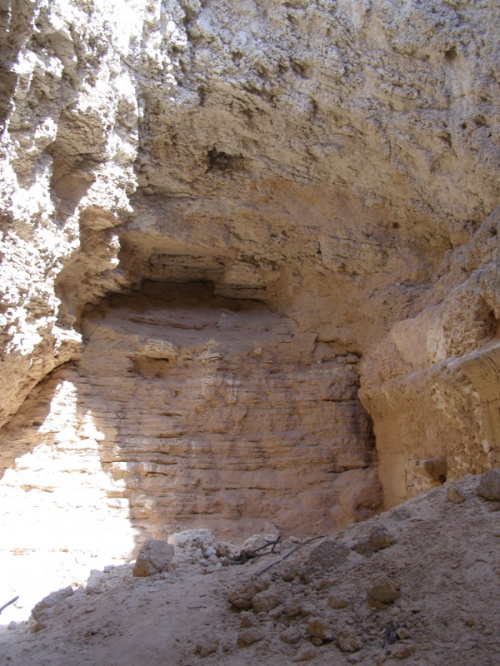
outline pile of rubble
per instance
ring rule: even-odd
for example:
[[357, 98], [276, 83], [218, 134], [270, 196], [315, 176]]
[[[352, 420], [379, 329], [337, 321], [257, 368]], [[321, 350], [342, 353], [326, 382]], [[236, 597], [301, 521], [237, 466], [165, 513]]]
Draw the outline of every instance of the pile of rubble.
[[500, 622], [496, 605], [500, 592], [500, 470], [493, 470], [479, 477], [469, 475], [459, 482], [449, 482], [364, 523], [354, 524], [339, 534], [308, 539], [280, 538], [278, 534], [254, 535], [240, 547], [217, 541], [209, 530], [194, 530], [173, 535], [166, 541], [146, 542], [135, 562], [92, 572], [86, 587], [74, 591], [69, 587], [52, 594], [34, 607], [33, 621], [13, 627], [1, 636], [0, 648], [8, 663], [28, 664], [36, 652], [39, 662], [54, 664], [138, 664], [147, 657], [147, 664], [225, 664], [286, 663], [308, 661], [315, 664], [379, 664], [383, 663], [432, 664], [496, 664], [500, 659]]

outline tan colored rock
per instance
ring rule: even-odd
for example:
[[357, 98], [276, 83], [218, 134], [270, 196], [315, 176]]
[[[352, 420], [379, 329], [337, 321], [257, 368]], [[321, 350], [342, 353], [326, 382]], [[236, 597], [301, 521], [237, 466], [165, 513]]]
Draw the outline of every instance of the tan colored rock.
[[255, 626], [257, 622], [257, 620], [254, 614], [250, 612], [242, 611], [240, 614], [240, 629], [246, 629]]
[[361, 554], [365, 555], [369, 555], [380, 550], [387, 548], [397, 543], [397, 535], [385, 525], [380, 524], [373, 527], [370, 531], [366, 539], [356, 544], [355, 550]]
[[369, 603], [379, 610], [383, 610], [396, 601], [400, 596], [400, 591], [401, 587], [399, 583], [388, 579], [387, 580], [378, 582], [368, 589]]
[[348, 607], [349, 603], [347, 599], [342, 596], [334, 594], [328, 595], [327, 603], [329, 607], [336, 610], [341, 609]]
[[466, 498], [464, 494], [457, 484], [451, 484], [447, 487], [447, 499], [451, 502], [456, 504], [460, 504], [464, 502]]
[[328, 578], [324, 578], [316, 581], [315, 586], [316, 590], [320, 591], [323, 590], [330, 588], [334, 583], [333, 579]]
[[413, 655], [416, 651], [416, 646], [413, 644], [402, 644], [404, 645], [399, 645], [391, 647], [389, 651], [389, 654], [392, 659], [403, 660]]
[[300, 574], [300, 567], [293, 565], [285, 564], [281, 569], [281, 575], [282, 579], [286, 582], [290, 582], [296, 579]]
[[309, 661], [313, 660], [317, 656], [318, 652], [317, 648], [310, 644], [304, 644], [299, 650], [293, 660], [295, 662]]
[[37, 622], [36, 629], [42, 629], [46, 627], [51, 618], [57, 611], [58, 607], [74, 594], [73, 588], [70, 586], [51, 593], [35, 605], [31, 612], [32, 617]]
[[237, 638], [237, 646], [241, 648], [250, 646], [264, 638], [264, 633], [263, 629], [257, 626], [254, 626], [239, 632]]
[[485, 472], [481, 477], [476, 491], [479, 496], [491, 501], [495, 500], [500, 501], [500, 469], [495, 469]]
[[305, 575], [309, 579], [331, 573], [345, 563], [351, 551], [347, 545], [341, 541], [324, 540], [320, 545], [314, 547], [312, 550], [304, 570]]
[[332, 640], [332, 632], [330, 627], [328, 623], [323, 618], [319, 617], [309, 617], [307, 624], [307, 630], [310, 636], [322, 639], [323, 640]]
[[253, 598], [260, 592], [264, 591], [270, 584], [260, 578], [243, 585], [237, 587], [230, 592], [228, 599], [232, 605], [238, 609], [246, 610], [250, 610], [252, 607]]
[[207, 657], [217, 652], [219, 645], [219, 641], [212, 637], [203, 637], [197, 641], [195, 649], [195, 653], [202, 657], [202, 658]]
[[339, 649], [343, 652], [354, 653], [360, 650], [362, 646], [362, 643], [359, 637], [352, 631], [348, 629], [342, 629], [337, 632], [336, 638]]
[[174, 557], [175, 550], [174, 546], [165, 541], [155, 540], [148, 540], [141, 548], [137, 557], [133, 571], [133, 575], [137, 577], [144, 577], [153, 575], [168, 570]]
[[302, 609], [304, 602], [303, 597], [298, 596], [294, 596], [286, 599], [284, 606], [285, 614], [290, 618], [296, 617], [302, 613]]
[[260, 592], [253, 597], [252, 602], [253, 608], [256, 613], [266, 612], [272, 610], [282, 603], [283, 599], [283, 591], [277, 588], [272, 586]]
[[288, 644], [294, 645], [303, 637], [304, 633], [301, 628], [297, 625], [293, 625], [280, 632], [280, 640]]
[[300, 606], [300, 613], [303, 617], [307, 617], [311, 615], [316, 615], [318, 611], [317, 606], [314, 602], [315, 601], [303, 601]]

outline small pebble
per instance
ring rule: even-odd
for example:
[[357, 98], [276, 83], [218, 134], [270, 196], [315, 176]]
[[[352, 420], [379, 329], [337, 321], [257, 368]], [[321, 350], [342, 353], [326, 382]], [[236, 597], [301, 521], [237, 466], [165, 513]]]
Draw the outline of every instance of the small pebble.
[[335, 595], [330, 595], [327, 600], [328, 606], [333, 609], [340, 609], [348, 607], [348, 601], [344, 597]]
[[251, 645], [261, 640], [264, 636], [263, 632], [258, 626], [254, 626], [244, 630], [239, 633], [237, 637], [237, 647], [246, 647]]
[[455, 504], [460, 504], [464, 502], [466, 498], [464, 494], [456, 484], [451, 484], [447, 490], [447, 500]]
[[302, 646], [295, 657], [293, 661], [296, 662], [305, 661], [309, 661], [315, 658], [318, 653], [317, 648], [310, 644], [305, 644], [307, 645]]
[[331, 633], [330, 629], [328, 625], [322, 618], [316, 617], [310, 617], [307, 624], [307, 629], [310, 636], [316, 637], [320, 639], [331, 639]]
[[342, 652], [354, 653], [361, 649], [362, 645], [358, 637], [351, 631], [347, 629], [342, 629], [337, 634], [337, 644], [339, 648]]

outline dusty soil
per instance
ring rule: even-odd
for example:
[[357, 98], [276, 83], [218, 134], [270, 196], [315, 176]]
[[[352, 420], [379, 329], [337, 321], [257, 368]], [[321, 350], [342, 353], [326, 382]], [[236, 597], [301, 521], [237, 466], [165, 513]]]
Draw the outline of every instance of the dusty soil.
[[222, 566], [222, 559], [211, 558], [186, 559], [175, 568], [148, 578], [133, 578], [131, 563], [92, 572], [86, 586], [53, 608], [42, 623], [44, 628], [37, 631], [34, 621], [3, 627], [0, 636], [0, 664], [84, 665], [164, 664], [287, 664], [297, 660], [320, 664], [435, 664], [453, 663], [492, 666], [500, 662], [500, 615], [497, 608], [500, 589], [500, 502], [485, 500], [477, 494], [478, 478], [470, 475], [457, 484], [448, 483], [375, 518], [300, 546], [288, 557], [259, 575], [260, 570], [283, 557], [299, 544], [285, 541], [271, 554], [253, 559], [242, 565]]

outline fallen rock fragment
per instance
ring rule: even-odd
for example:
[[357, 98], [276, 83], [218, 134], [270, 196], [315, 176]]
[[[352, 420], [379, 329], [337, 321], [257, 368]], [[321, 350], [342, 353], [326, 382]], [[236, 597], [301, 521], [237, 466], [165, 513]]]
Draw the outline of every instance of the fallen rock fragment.
[[294, 662], [309, 661], [313, 659], [317, 656], [318, 652], [317, 648], [310, 644], [306, 644], [300, 648], [297, 654], [293, 660]]
[[74, 594], [73, 588], [69, 586], [54, 592], [45, 597], [35, 605], [31, 612], [32, 617], [36, 620], [37, 624], [35, 630], [44, 629], [47, 625], [47, 621], [54, 615], [58, 613], [53, 610], [65, 601], [66, 599]]
[[283, 600], [283, 595], [282, 591], [274, 587], [260, 592], [253, 597], [252, 602], [253, 608], [256, 613], [266, 612], [271, 610], [278, 606]]
[[281, 616], [283, 614], [284, 610], [283, 604], [280, 604], [277, 606], [268, 613], [269, 617], [278, 620]]
[[486, 471], [480, 478], [480, 481], [476, 490], [477, 494], [487, 500], [492, 501], [496, 500], [500, 501], [500, 469], [494, 469]]
[[393, 659], [401, 660], [405, 659], [413, 654], [416, 650], [416, 646], [412, 644], [401, 644], [403, 645], [398, 645], [390, 648], [389, 653], [388, 651], [389, 656]]
[[246, 611], [242, 611], [240, 618], [240, 628], [245, 629], [253, 626], [257, 623], [257, 619], [253, 613]]
[[291, 582], [300, 576], [301, 571], [299, 566], [291, 564], [287, 564], [289, 565], [284, 565], [281, 571], [281, 576], [284, 582]]
[[254, 626], [247, 629], [240, 631], [237, 637], [237, 646], [241, 648], [242, 647], [247, 647], [263, 639], [264, 637], [264, 632], [259, 626]]
[[217, 555], [214, 536], [210, 529], [194, 529], [192, 530], [187, 530], [170, 535], [167, 542], [175, 547], [175, 559], [182, 563], [188, 562], [193, 563], [199, 562], [203, 558], [214, 560]]
[[229, 602], [238, 609], [245, 610], [250, 610], [253, 606], [253, 598], [260, 592], [266, 589], [270, 585], [267, 581], [259, 579], [256, 580], [236, 588], [231, 591], [228, 597]]
[[360, 640], [357, 635], [350, 630], [346, 629], [343, 629], [338, 631], [336, 639], [338, 647], [342, 652], [351, 653], [357, 652], [361, 649], [362, 645]]
[[398, 599], [400, 595], [400, 584], [393, 581], [386, 581], [384, 582], [379, 582], [368, 589], [369, 601], [370, 605], [380, 610], [384, 609]]
[[303, 632], [300, 627], [296, 625], [297, 626], [291, 626], [281, 631], [280, 636], [280, 640], [288, 644], [295, 644], [302, 638]]
[[216, 542], [214, 545], [217, 557], [224, 558], [233, 559], [237, 557], [239, 550], [235, 545], [229, 542], [224, 542]]
[[307, 629], [310, 636], [322, 639], [323, 640], [332, 640], [332, 633], [328, 624], [325, 620], [319, 617], [310, 617], [307, 624]]
[[351, 550], [342, 542], [328, 540], [323, 542], [318, 546], [313, 549], [304, 570], [304, 577], [308, 582], [315, 577], [323, 577], [334, 571], [346, 562]]
[[359, 553], [365, 555], [369, 555], [380, 550], [387, 548], [397, 543], [397, 538], [396, 534], [384, 525], [377, 525], [372, 528], [366, 540], [363, 540], [357, 543], [354, 549]]
[[404, 640], [410, 637], [410, 631], [405, 626], [398, 628], [397, 633], [398, 637], [400, 640]]
[[347, 600], [343, 597], [338, 595], [332, 594], [328, 597], [327, 602], [328, 606], [333, 609], [340, 609], [345, 608], [349, 605]]
[[460, 504], [464, 502], [466, 498], [464, 494], [458, 486], [458, 485], [453, 483], [448, 486], [447, 491], [447, 500], [451, 502], [456, 504]]
[[310, 615], [316, 615], [318, 611], [317, 607], [312, 603], [310, 602], [303, 602], [300, 607], [300, 614], [304, 617], [306, 617]]
[[195, 653], [202, 657], [206, 657], [217, 652], [219, 645], [219, 641], [214, 638], [202, 637], [196, 644]]
[[297, 597], [292, 597], [286, 600], [284, 607], [284, 611], [289, 618], [297, 617], [296, 616], [301, 614], [304, 598], [295, 596]]
[[133, 576], [138, 577], [144, 577], [153, 575], [168, 570], [173, 559], [175, 550], [174, 546], [165, 541], [157, 540], [148, 540], [141, 548], [136, 561], [133, 571]]

